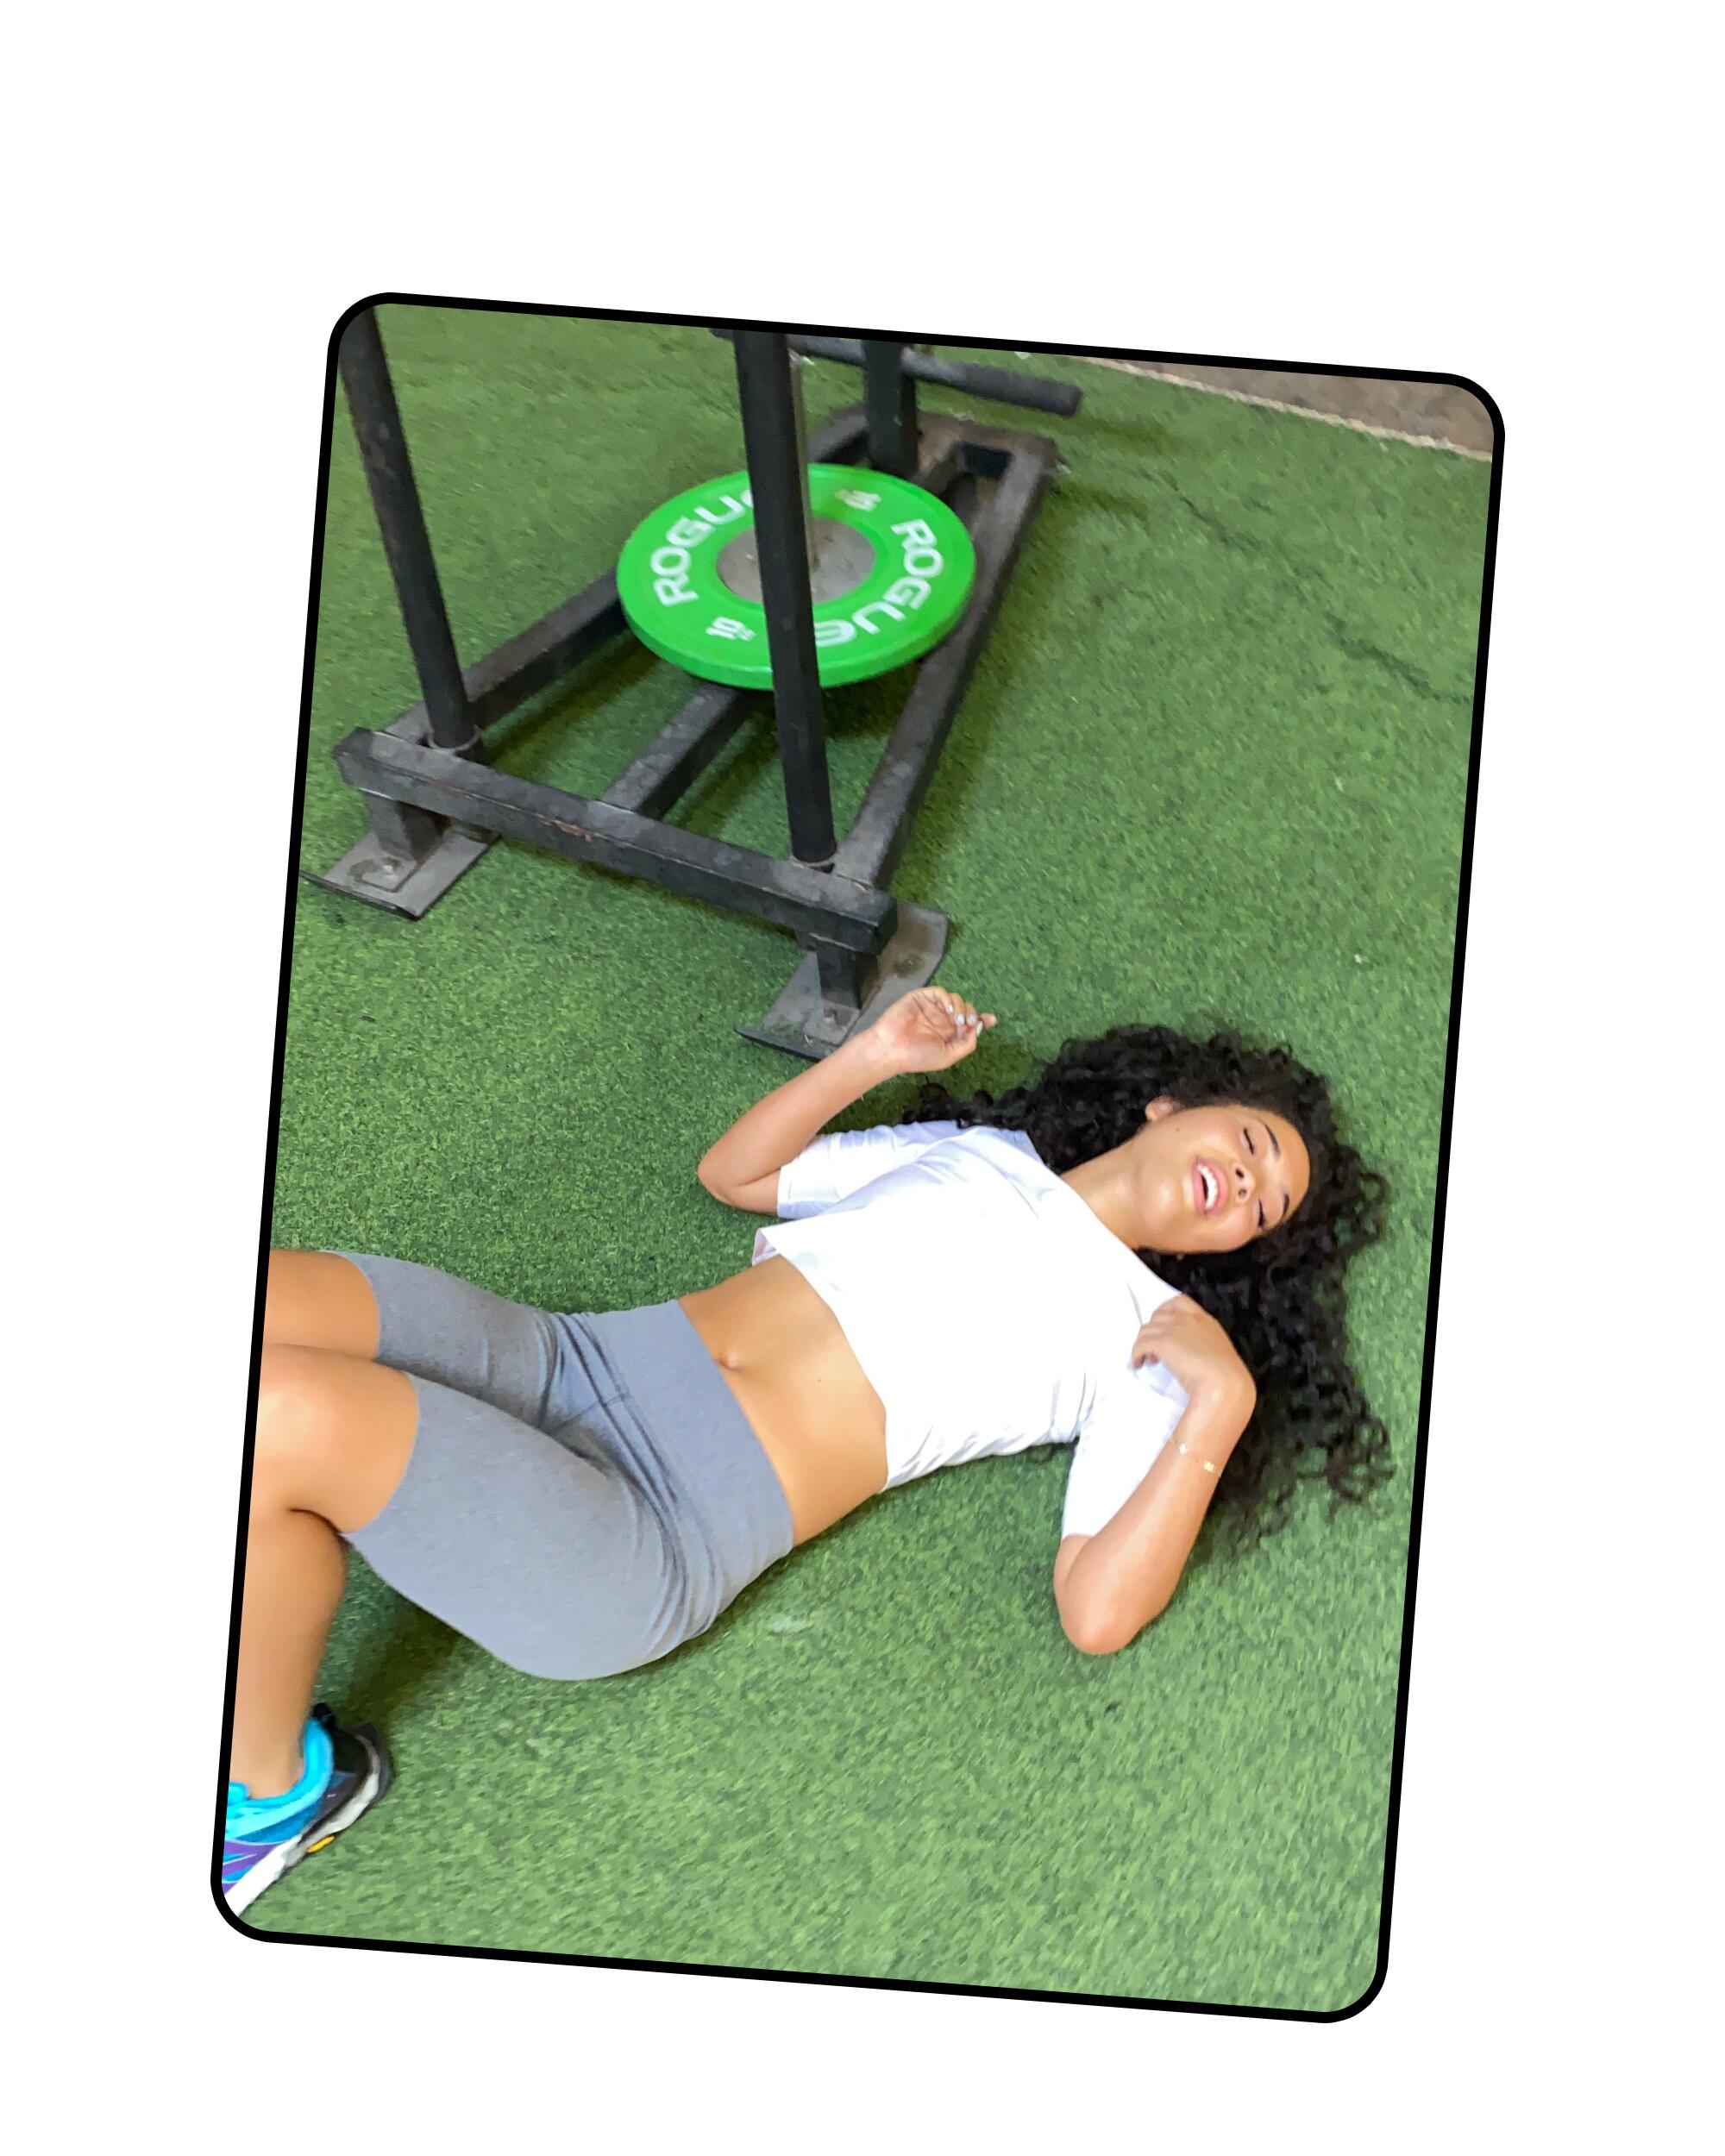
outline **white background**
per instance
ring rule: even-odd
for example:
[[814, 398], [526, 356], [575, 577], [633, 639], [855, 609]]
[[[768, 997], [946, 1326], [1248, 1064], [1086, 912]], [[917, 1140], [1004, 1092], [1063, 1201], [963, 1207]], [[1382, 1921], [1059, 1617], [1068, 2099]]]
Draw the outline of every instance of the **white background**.
[[[1176, 22], [1076, 3], [1009, 18], [855, 8], [592, 16], [305, 7], [39, 12], [15, 50], [4, 859], [9, 1035], [11, 1800], [4, 1930], [26, 2002], [9, 2103], [97, 2137], [296, 2149], [379, 2134], [428, 2149], [532, 2133], [661, 2149], [735, 2139], [851, 2147], [1690, 2145], [1712, 1946], [1716, 1805], [1701, 1802], [1720, 1426], [1712, 1307], [1725, 1134], [1714, 1020], [1720, 830], [1716, 369], [1702, 350], [1701, 60], [1677, 9], [1643, 6], [1593, 42], [1587, 15], [1247, 9]], [[222, 1924], [206, 1884], [290, 826], [325, 341], [349, 302], [378, 289], [1458, 373], [1483, 384], [1508, 435], [1389, 1980], [1375, 2003], [1329, 2026], [248, 1943]]]

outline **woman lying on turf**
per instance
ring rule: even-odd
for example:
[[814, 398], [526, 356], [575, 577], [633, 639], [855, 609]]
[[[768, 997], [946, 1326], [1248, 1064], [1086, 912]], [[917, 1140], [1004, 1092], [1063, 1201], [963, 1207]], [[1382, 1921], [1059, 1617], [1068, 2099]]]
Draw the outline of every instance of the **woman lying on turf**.
[[561, 1316], [509, 1301], [425, 1267], [385, 1257], [279, 1251], [269, 1265], [227, 1814], [224, 1891], [236, 1910], [365, 1808], [388, 1782], [382, 1745], [309, 1709], [352, 1544], [396, 1589], [523, 1672], [567, 1680], [619, 1674], [663, 1656], [707, 1628], [750, 1580], [883, 1489], [963, 1459], [1076, 1439], [1052, 1580], [1061, 1624], [1076, 1649], [1100, 1655], [1122, 1649], [1167, 1606], [1213, 1497], [1276, 1525], [1302, 1464], [1320, 1469], [1339, 1496], [1360, 1497], [1384, 1472], [1385, 1430], [1367, 1409], [1345, 1362], [1342, 1270], [1379, 1232], [1385, 1187], [1337, 1137], [1326, 1086], [1283, 1052], [1130, 1026], [1066, 1048], [1032, 1084], [959, 1103], [928, 1083], [905, 1124], [817, 1137], [825, 1123], [886, 1079], [950, 1069], [995, 1019], [936, 987], [904, 996], [877, 1023], [754, 1106], [704, 1156], [699, 1179], [716, 1199], [765, 1216], [748, 1270], [680, 1300], [632, 1311]]

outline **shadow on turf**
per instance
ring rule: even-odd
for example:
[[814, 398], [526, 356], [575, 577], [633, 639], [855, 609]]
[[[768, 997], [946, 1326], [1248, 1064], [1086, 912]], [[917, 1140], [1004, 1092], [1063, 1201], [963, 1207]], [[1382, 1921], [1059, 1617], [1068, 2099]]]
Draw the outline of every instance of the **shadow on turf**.
[[1086, 408], [1076, 423], [1063, 423], [1059, 441], [1063, 454], [1072, 473], [1082, 481], [1084, 443], [1094, 437], [1125, 448], [1169, 457], [1188, 447], [1185, 440], [1153, 419], [1127, 420], [1095, 413]]
[[386, 1626], [386, 1637], [364, 1656], [342, 1689], [351, 1698], [364, 1702], [363, 1719], [386, 1730], [402, 1726], [414, 1700], [432, 1685], [446, 1664], [463, 1651], [483, 1652], [440, 1620], [389, 1592], [396, 1606]]

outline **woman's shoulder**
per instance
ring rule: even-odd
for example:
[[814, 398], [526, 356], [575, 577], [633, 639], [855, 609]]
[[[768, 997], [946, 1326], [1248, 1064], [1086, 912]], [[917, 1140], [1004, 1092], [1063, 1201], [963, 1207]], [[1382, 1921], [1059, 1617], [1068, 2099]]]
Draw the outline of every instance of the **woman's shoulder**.
[[907, 1123], [896, 1126], [902, 1133], [924, 1138], [928, 1143], [956, 1143], [977, 1149], [1004, 1146], [1031, 1157], [1038, 1157], [1033, 1143], [1024, 1131], [1009, 1125], [942, 1119], [925, 1122]]

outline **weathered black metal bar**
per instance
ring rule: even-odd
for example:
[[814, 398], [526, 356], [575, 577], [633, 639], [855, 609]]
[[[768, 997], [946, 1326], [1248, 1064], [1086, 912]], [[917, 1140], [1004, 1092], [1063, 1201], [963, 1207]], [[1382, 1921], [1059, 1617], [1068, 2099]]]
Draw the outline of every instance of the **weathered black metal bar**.
[[774, 333], [740, 330], [736, 336], [736, 360], [778, 733], [793, 853], [802, 862], [830, 863], [835, 849], [823, 710], [817, 664], [804, 505], [806, 473], [800, 456], [790, 356], [785, 336]]
[[[1001, 402], [1070, 417], [1082, 404], [1082, 392], [1076, 386], [975, 363], [947, 360], [926, 353], [906, 349], [904, 368], [915, 380], [957, 389], [986, 400]], [[861, 341], [797, 335], [787, 339], [792, 350], [802, 355], [856, 367], [864, 366], [864, 344]], [[719, 329], [713, 334], [727, 338], [743, 334]]]
[[916, 680], [834, 864], [837, 870], [865, 885], [888, 882], [906, 843], [910, 827], [932, 781], [939, 755], [1056, 455], [1052, 443], [1040, 443], [1036, 453], [1014, 454], [993, 496], [980, 507], [972, 531], [978, 567], [969, 604], [957, 629], [921, 663]]
[[[494, 724], [543, 689], [551, 686], [604, 644], [627, 633], [613, 572], [566, 600], [539, 620], [465, 669], [461, 677], [474, 720], [481, 730]], [[422, 701], [391, 722], [387, 730], [399, 737], [424, 741], [430, 737], [427, 707]]]
[[974, 528], [982, 492], [977, 479], [969, 472], [963, 472], [943, 491], [943, 497], [946, 504], [969, 530]]
[[874, 973], [869, 961], [862, 955], [805, 937], [805, 945], [814, 952], [822, 1005], [828, 1023], [842, 1025], [847, 1031], [869, 996]]
[[756, 700], [752, 692], [704, 682], [652, 743], [604, 793], [605, 803], [649, 818], [662, 817], [719, 754], [750, 712]]
[[444, 825], [439, 819], [404, 802], [382, 794], [370, 793], [364, 796], [369, 827], [387, 862], [395, 865], [394, 870], [381, 870], [386, 881], [390, 872], [401, 881], [410, 863], [422, 862], [430, 855], [442, 836]]
[[808, 454], [811, 463], [846, 463], [857, 461], [866, 447], [866, 417], [863, 406], [847, 408], [823, 424], [809, 439]]
[[901, 478], [911, 478], [918, 463], [918, 424], [915, 384], [903, 366], [904, 347], [901, 342], [870, 340], [862, 344], [869, 464], [873, 468]]
[[335, 761], [348, 783], [458, 822], [507, 836], [771, 923], [863, 956], [883, 950], [897, 925], [897, 906], [890, 893], [857, 885], [850, 878], [697, 835], [630, 812], [376, 731], [358, 729], [336, 745]]
[[410, 646], [423, 694], [432, 741], [442, 749], [465, 753], [477, 743], [480, 735], [468, 704], [374, 310], [367, 309], [354, 318], [342, 335], [339, 361], [361, 452]]
[[1063, 417], [1074, 416], [1082, 404], [1082, 392], [1076, 386], [969, 361], [954, 361], [913, 351], [906, 355], [907, 369], [920, 381], [953, 388], [985, 400], [1001, 402]]
[[961, 448], [954, 442], [942, 448], [936, 448], [926, 461], [913, 474], [917, 483], [926, 491], [947, 499], [955, 483], [963, 476], [965, 467]]
[[593, 652], [627, 631], [613, 571], [569, 599], [517, 636], [495, 649], [463, 675], [477, 724], [486, 729], [564, 676]]
[[806, 574], [811, 580], [819, 562], [807, 472], [811, 461], [806, 429], [806, 419], [801, 377], [804, 361], [793, 359], [789, 373], [791, 393], [794, 465], [800, 494], [800, 518]]

